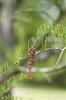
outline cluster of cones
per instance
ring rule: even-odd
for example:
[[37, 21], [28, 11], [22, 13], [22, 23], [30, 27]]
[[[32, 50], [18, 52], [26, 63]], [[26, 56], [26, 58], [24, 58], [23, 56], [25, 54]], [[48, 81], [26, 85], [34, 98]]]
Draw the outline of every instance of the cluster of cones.
[[31, 71], [34, 60], [35, 54], [35, 48], [29, 48], [27, 54], [27, 63], [29, 70], [29, 74], [28, 79], [31, 80], [32, 80], [32, 72]]

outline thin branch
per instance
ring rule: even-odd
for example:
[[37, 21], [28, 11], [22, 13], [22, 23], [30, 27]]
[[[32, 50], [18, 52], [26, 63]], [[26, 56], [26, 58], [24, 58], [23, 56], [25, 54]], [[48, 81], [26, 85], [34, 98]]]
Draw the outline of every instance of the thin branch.
[[[48, 74], [46, 73], [50, 73], [53, 72], [51, 73], [59, 71], [66, 69], [66, 64], [62, 64], [64, 65], [59, 65], [58, 67], [54, 67], [42, 68], [37, 69], [39, 68], [32, 68], [32, 72], [38, 72]], [[19, 67], [17, 72], [24, 72], [22, 71], [28, 72], [28, 68], [25, 68], [21, 66], [22, 67]], [[5, 96], [6, 96], [10, 95], [11, 89], [9, 89], [9, 90], [2, 94], [0, 97]], [[13, 72], [13, 74], [14, 74], [14, 73]], [[1, 83], [2, 83], [2, 82], [1, 81]]]
[[43, 34], [37, 38], [35, 42], [32, 47], [36, 49], [36, 50], [41, 46], [42, 42], [46, 40], [46, 39], [49, 34], [49, 33], [44, 34], [46, 33]]
[[[0, 86], [2, 84], [13, 75], [20, 73], [24, 71], [27, 71], [28, 73], [27, 62], [27, 57], [23, 58], [25, 59], [20, 58], [22, 59], [19, 59], [19, 61], [11, 67], [4, 72], [6, 73], [3, 73], [0, 77]], [[37, 58], [38, 59], [42, 60], [43, 59], [44, 60], [48, 58], [48, 56], [50, 56], [54, 53], [59, 52], [57, 51], [61, 52], [62, 50], [63, 49], [59, 49], [47, 48], [49, 49], [45, 49], [41, 51], [36, 53], [34, 61], [35, 63]], [[42, 72], [46, 73], [58, 71], [66, 68], [66, 65], [61, 65], [56, 68], [50, 67], [52, 68], [38, 68], [40, 69], [36, 68], [32, 68], [32, 72]], [[37, 39], [35, 43], [32, 47], [33, 47], [37, 50], [40, 46], [43, 40], [45, 41], [45, 40], [48, 35], [48, 33], [47, 33], [45, 34], [44, 34]], [[8, 94], [8, 90], [7, 92], [4, 93], [7, 94]]]
[[3, 76], [0, 76], [0, 85], [6, 80], [8, 79], [13, 75], [18, 72], [16, 65], [11, 68], [5, 71], [6, 72], [1, 75]]
[[[18, 68], [17, 67], [19, 67], [19, 66], [24, 66], [25, 67], [25, 66], [28, 66], [26, 65], [26, 60], [27, 60], [27, 58], [22, 59], [22, 58], [17, 62], [17, 64], [13, 65], [13, 67], [11, 67], [11, 68], [5, 71], [5, 73], [4, 72], [2, 76], [0, 76], [0, 84], [2, 84], [5, 80], [9, 79], [13, 74], [18, 73]], [[46, 39], [46, 36], [47, 34], [44, 34], [37, 39], [36, 40], [35, 44], [32, 46], [36, 49], [39, 47], [42, 42], [42, 41]], [[37, 44], [39, 44], [37, 45]], [[18, 66], [16, 67], [16, 66]]]
[[[57, 66], [59, 67], [54, 67], [42, 68], [32, 68], [32, 71], [33, 73], [38, 72], [48, 74], [46, 73], [50, 73], [53, 72], [51, 73], [59, 71], [66, 69], [66, 65], [64, 64], [62, 65]], [[28, 68], [25, 68], [21, 66], [21, 67], [18, 68], [17, 72], [19, 73], [20, 71], [20, 73], [24, 71], [27, 72], [28, 72]], [[9, 90], [2, 94], [0, 97], [5, 96], [9, 96], [11, 91], [11, 89], [9, 89]], [[0, 83], [3, 83], [1, 81], [0, 79]], [[11, 74], [16, 74], [14, 73], [13, 73]], [[15, 69], [14, 71], [16, 71]], [[5, 74], [4, 73], [4, 75], [5, 75]]]
[[[32, 71], [33, 73], [37, 72], [44, 73], [49, 73], [58, 71], [66, 69], [66, 64], [61, 64], [63, 65], [59, 65], [59, 66], [55, 68], [55, 67], [42, 68], [34, 68], [33, 66]], [[25, 68], [21, 66], [21, 67], [18, 68], [18, 71], [21, 72], [26, 71], [24, 72], [29, 72], [28, 68]]]
[[[15, 64], [10, 68], [5, 71], [5, 73], [3, 73], [0, 77], [0, 84], [1, 84], [8, 79], [13, 75], [14, 75], [23, 71], [24, 71], [25, 68], [27, 68], [27, 61], [26, 63], [27, 59], [28, 58], [23, 58], [25, 59], [21, 59]], [[46, 57], [47, 59], [50, 53], [51, 53], [52, 56], [52, 52], [56, 51], [54, 52], [61, 51], [61, 49], [56, 49], [48, 48], [50, 49], [46, 49], [37, 53], [36, 52], [35, 59], [39, 59], [37, 58], [41, 56], [39, 55], [45, 56], [44, 59], [45, 61]], [[40, 72], [44, 70], [46, 69], [44, 68], [45, 69], [40, 69], [39, 71], [38, 67], [36, 70], [36, 68], [34, 69], [33, 67], [33, 72], [34, 70]], [[46, 56], [47, 54], [47, 58]]]
[[58, 64], [63, 54], [66, 49], [66, 47], [64, 47], [61, 52], [59, 57], [56, 63], [55, 67], [57, 67]]

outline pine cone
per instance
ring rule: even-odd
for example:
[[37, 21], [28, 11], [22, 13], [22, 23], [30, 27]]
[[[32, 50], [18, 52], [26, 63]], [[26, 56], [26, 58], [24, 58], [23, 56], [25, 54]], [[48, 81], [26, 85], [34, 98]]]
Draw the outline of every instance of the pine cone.
[[32, 75], [31, 71], [34, 60], [35, 54], [35, 48], [29, 48], [27, 54], [27, 63], [29, 70], [29, 79], [31, 80], [32, 79]]

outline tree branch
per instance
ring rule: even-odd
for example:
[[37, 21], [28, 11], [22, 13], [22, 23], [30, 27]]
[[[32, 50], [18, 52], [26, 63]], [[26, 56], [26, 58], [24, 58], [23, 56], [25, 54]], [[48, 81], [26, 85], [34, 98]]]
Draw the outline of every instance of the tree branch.
[[64, 47], [61, 52], [59, 57], [56, 63], [55, 67], [57, 67], [58, 64], [63, 54], [66, 49], [66, 47]]
[[46, 33], [43, 34], [37, 38], [35, 42], [32, 47], [36, 49], [36, 50], [41, 46], [42, 42], [46, 40], [46, 39], [49, 34], [49, 33], [44, 34]]
[[[10, 78], [11, 76], [19, 73], [24, 71], [27, 71], [28, 72], [28, 68], [27, 68], [27, 58], [21, 59], [15, 64], [13, 66], [5, 71], [5, 73], [2, 74], [0, 77], [0, 85], [3, 84], [3, 82]], [[34, 62], [36, 61], [36, 59], [39, 59], [42, 60], [42, 58], [43, 58], [44, 61], [46, 59], [48, 58], [49, 54], [53, 55], [53, 53], [58, 52], [58, 51], [61, 51], [61, 49], [52, 49], [52, 48], [49, 48], [39, 52], [40, 52], [36, 53]], [[32, 69], [32, 72], [45, 72], [45, 73], [52, 72], [56, 70], [59, 70], [65, 68], [65, 66], [64, 67], [58, 67], [58, 68], [56, 68], [55, 69], [52, 67], [52, 68], [40, 68], [39, 70], [38, 68], [34, 68]], [[44, 56], [41, 58], [40, 56]], [[44, 58], [43, 57], [44, 57]]]
[[[20, 59], [17, 63], [12, 66], [12, 67], [5, 71], [6, 72], [2, 74], [4, 75], [0, 76], [0, 85], [5, 81], [11, 77], [11, 76], [25, 71], [26, 72], [28, 72], [29, 71], [27, 67], [26, 60], [27, 62], [27, 58], [23, 58], [25, 59]], [[54, 54], [52, 53], [60, 52], [64, 49], [60, 49], [48, 48], [49, 49], [45, 49], [41, 51], [36, 53], [34, 63], [36, 60], [37, 59], [43, 60], [42, 59], [44, 60], [48, 58], [48, 56], [50, 56]], [[55, 67], [41, 68], [34, 68], [33, 66], [32, 71], [33, 73], [38, 72], [48, 74], [46, 73], [50, 73], [53, 72], [51, 73], [59, 71], [66, 69], [66, 65], [60, 65], [57, 67], [53, 66]], [[11, 87], [10, 89], [4, 92], [0, 97], [7, 96], [9, 96], [11, 92]], [[44, 57], [41, 57], [42, 56]]]
[[[38, 72], [43, 73], [41, 72], [45, 73], [49, 73], [53, 72], [51, 73], [59, 71], [66, 69], [66, 64], [61, 64], [63, 65], [59, 65], [58, 67], [54, 67], [42, 68], [37, 69], [39, 68], [32, 68], [32, 72]], [[19, 67], [17, 71], [15, 70], [13, 71], [17, 72], [21, 72], [24, 71], [28, 72], [28, 68], [25, 68], [21, 66], [22, 67]], [[11, 87], [10, 89], [1, 95], [0, 97], [5, 96], [9, 96], [11, 91]], [[0, 82], [1, 83], [2, 83], [1, 79]], [[16, 74], [14, 73], [13, 73], [11, 74]], [[5, 74], [4, 73], [4, 75], [5, 75]]]
[[[17, 63], [13, 65], [14, 66], [7, 70], [7, 71], [5, 71], [5, 73], [4, 72], [2, 76], [0, 76], [0, 84], [2, 84], [4, 81], [7, 80], [9, 77], [11, 77], [13, 74], [18, 73], [18, 68], [17, 67], [19, 67], [19, 66], [24, 66], [24, 67], [27, 66], [27, 63], [26, 63], [27, 62], [27, 58], [25, 58], [23, 59], [21, 58]], [[32, 46], [33, 48], [38, 49], [39, 46], [40, 46], [43, 40], [45, 40], [46, 39], [46, 37], [48, 34], [43, 34], [40, 37], [36, 39], [36, 41], [33, 46]], [[16, 67], [16, 66], [18, 66]]]
[[[66, 64], [62, 64], [62, 65], [57, 66], [59, 67], [54, 67], [42, 68], [34, 68], [33, 66], [32, 71], [32, 72], [36, 73], [35, 72], [45, 73], [49, 73], [58, 71], [66, 69]], [[28, 68], [20, 67], [18, 69], [19, 72], [26, 71], [24, 72], [29, 72], [29, 69]]]
[[[27, 63], [27, 57], [23, 58], [25, 59], [20, 58], [18, 62], [11, 67], [4, 72], [6, 73], [3, 73], [0, 77], [0, 86], [2, 84], [13, 75], [20, 73], [24, 71], [28, 72]], [[59, 53], [63, 50], [62, 49], [58, 49], [48, 48], [49, 49], [45, 49], [36, 53], [34, 61], [34, 65], [36, 61], [37, 63], [37, 60], [45, 60], [50, 56], [57, 52]], [[48, 68], [38, 68], [40, 69], [36, 68], [32, 68], [32, 72], [42, 72], [46, 73], [53, 72], [63, 69], [65, 69], [66, 68], [64, 64], [63, 66], [59, 66], [58, 68], [52, 68], [54, 67]], [[45, 40], [48, 35], [48, 33], [46, 34], [44, 34], [37, 39], [35, 43], [32, 47], [36, 49], [37, 50], [40, 46], [43, 40], [45, 41]], [[6, 95], [10, 95], [10, 90], [6, 91], [5, 91], [2, 96]]]

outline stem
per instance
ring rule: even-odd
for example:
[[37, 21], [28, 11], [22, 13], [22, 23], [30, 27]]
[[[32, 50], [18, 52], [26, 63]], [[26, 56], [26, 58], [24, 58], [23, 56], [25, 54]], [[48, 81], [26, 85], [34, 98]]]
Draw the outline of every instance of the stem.
[[61, 52], [59, 57], [56, 63], [55, 67], [57, 67], [58, 64], [66, 48], [66, 47], [64, 47]]

